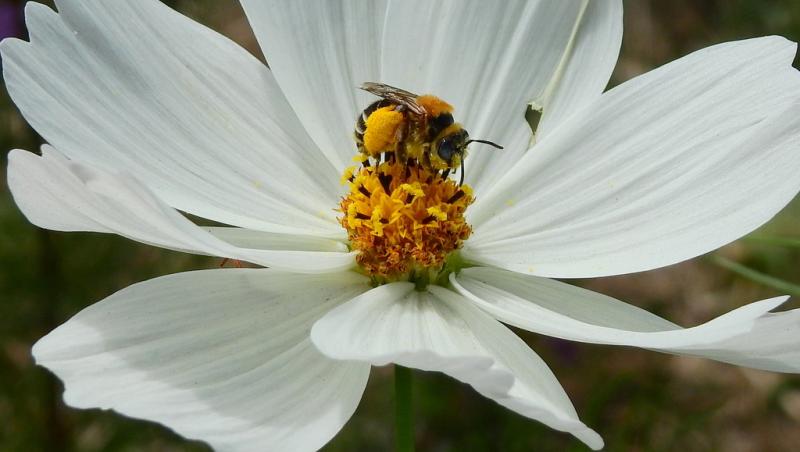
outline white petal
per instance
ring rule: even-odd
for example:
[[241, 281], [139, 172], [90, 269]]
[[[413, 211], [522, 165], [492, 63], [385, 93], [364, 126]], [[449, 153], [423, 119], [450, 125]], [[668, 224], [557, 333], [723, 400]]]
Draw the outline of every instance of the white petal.
[[330, 440], [353, 414], [367, 382], [369, 365], [330, 360], [318, 352], [307, 335], [313, 322], [329, 309], [367, 289], [366, 279], [352, 273], [321, 276], [286, 275], [272, 270], [230, 269], [183, 273], [136, 284], [84, 310], [35, 344], [33, 351], [37, 363], [50, 369], [65, 382], [65, 402], [74, 407], [112, 409], [128, 416], [158, 421], [186, 437], [200, 439], [220, 450], [255, 451], [316, 450]]
[[331, 208], [337, 201], [339, 170], [328, 165], [296, 118], [268, 69], [236, 44], [153, 0], [115, 0], [103, 1], [58, 1], [59, 14], [40, 4], [28, 3], [25, 14], [31, 37], [30, 43], [13, 39], [2, 42], [3, 74], [9, 93], [28, 121], [44, 138], [73, 160], [133, 174], [173, 207], [227, 224], [279, 232], [291, 227], [326, 233], [338, 229]]
[[623, 34], [623, 12], [621, 0], [593, 0], [588, 2], [583, 18], [576, 23], [575, 35], [562, 60], [562, 64], [557, 75], [553, 77], [542, 99], [543, 114], [536, 132], [537, 139], [542, 139], [567, 118], [588, 105], [600, 96], [607, 85], [617, 61]]
[[376, 288], [334, 309], [313, 325], [311, 339], [323, 354], [335, 359], [363, 361], [376, 365], [393, 363], [429, 371], [440, 371], [469, 384], [480, 393], [521, 414], [540, 421], [553, 428], [571, 433], [595, 449], [602, 447], [602, 439], [580, 421], [565, 392], [544, 362], [516, 335], [450, 290], [432, 286], [425, 292], [416, 291], [412, 283], [395, 283]]
[[475, 232], [462, 253], [467, 260], [542, 276], [565, 277], [591, 277], [642, 271], [679, 262], [717, 248], [761, 226], [787, 204], [800, 189], [800, 74], [790, 66], [797, 46], [781, 38], [772, 37], [724, 44], [704, 49], [610, 90], [589, 107], [574, 115], [527, 154], [490, 192], [480, 196], [467, 214]]
[[749, 367], [781, 372], [800, 372], [800, 309], [777, 313], [768, 313], [786, 301], [789, 297], [779, 297], [746, 305], [706, 323], [692, 328], [683, 328], [641, 309], [601, 294], [557, 281], [498, 269], [473, 267], [451, 276], [451, 280], [458, 291], [499, 320], [515, 326], [539, 333], [566, 339], [594, 343], [634, 346], [672, 353], [698, 356]]
[[220, 239], [239, 248], [245, 248], [263, 250], [321, 251], [332, 252], [349, 252], [348, 246], [341, 241], [317, 237], [303, 236], [284, 234], [267, 233], [260, 231], [241, 228], [223, 227], [202, 227], [208, 232]]
[[[471, 137], [495, 141], [506, 148], [500, 152], [483, 145], [473, 144], [466, 165], [466, 179], [478, 193], [483, 192], [505, 173], [528, 149], [532, 133], [524, 117], [528, 104], [532, 102], [552, 106], [554, 115], [562, 115], [591, 96], [599, 95], [595, 85], [606, 85], [613, 63], [598, 61], [617, 57], [608, 51], [618, 38], [613, 30], [618, 28], [617, 17], [605, 14], [607, 4], [587, 6], [589, 1], [540, 1], [516, 0], [499, 3], [479, 0], [424, 1], [393, 1], [389, 7], [382, 51], [382, 76], [384, 82], [415, 92], [434, 94], [454, 105], [456, 120], [463, 123]], [[576, 99], [568, 99], [557, 89], [561, 76], [566, 76], [564, 89], [576, 89]], [[588, 61], [585, 54], [596, 52], [584, 75], [575, 75], [576, 66]], [[559, 91], [550, 103], [548, 91]], [[582, 19], [591, 25], [581, 24]]]
[[218, 238], [196, 225], [167, 205], [134, 178], [123, 173], [112, 173], [68, 160], [46, 145], [42, 157], [17, 149], [9, 154], [8, 183], [16, 203], [29, 220], [40, 227], [64, 231], [83, 231], [112, 232], [140, 242], [182, 251], [237, 259], [275, 268], [311, 273], [341, 271], [354, 266], [354, 257], [342, 243], [315, 237], [254, 231], [232, 232], [215, 228]]
[[306, 0], [283, 0], [266, 2], [261, 0], [242, 0], [241, 2], [272, 71], [295, 112], [323, 153], [339, 172], [351, 164], [351, 159], [357, 152], [353, 138], [353, 131], [357, 115], [371, 102], [368, 95], [357, 88], [364, 82], [380, 80], [380, 45], [385, 15], [386, 0], [357, 1], [341, 0], [320, 1]]

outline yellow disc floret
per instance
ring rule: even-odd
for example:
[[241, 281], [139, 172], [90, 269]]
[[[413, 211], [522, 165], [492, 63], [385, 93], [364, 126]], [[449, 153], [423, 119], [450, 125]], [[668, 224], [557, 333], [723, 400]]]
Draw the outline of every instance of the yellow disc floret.
[[366, 119], [366, 129], [363, 137], [364, 147], [370, 154], [374, 156], [387, 151], [394, 150], [401, 137], [400, 138], [401, 127], [405, 119], [403, 114], [390, 106], [377, 109]]
[[399, 279], [413, 271], [421, 269], [440, 269], [449, 253], [459, 248], [464, 240], [471, 234], [471, 227], [465, 222], [464, 213], [468, 205], [473, 201], [472, 191], [468, 185], [460, 185], [438, 173], [417, 165], [406, 165], [392, 161], [362, 168], [355, 173], [349, 172], [345, 174], [350, 180], [350, 192], [341, 200], [340, 211], [345, 215], [339, 220], [348, 233], [351, 247], [358, 252], [357, 262], [369, 275], [385, 279]]

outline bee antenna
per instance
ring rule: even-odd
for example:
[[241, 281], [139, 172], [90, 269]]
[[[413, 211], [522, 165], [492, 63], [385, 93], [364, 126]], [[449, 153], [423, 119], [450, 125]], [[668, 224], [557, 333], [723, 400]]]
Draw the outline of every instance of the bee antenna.
[[486, 140], [475, 139], [471, 139], [466, 143], [468, 144], [474, 142], [476, 142], [490, 145], [497, 149], [504, 149], [503, 146], [497, 144], [493, 142]]

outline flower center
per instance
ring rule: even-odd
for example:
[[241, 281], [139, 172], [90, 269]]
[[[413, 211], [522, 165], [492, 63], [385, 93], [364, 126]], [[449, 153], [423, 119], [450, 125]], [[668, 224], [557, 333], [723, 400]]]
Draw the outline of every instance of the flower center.
[[448, 254], [459, 248], [471, 233], [471, 228], [465, 221], [464, 212], [473, 199], [471, 188], [467, 185], [459, 185], [441, 173], [410, 161], [403, 163], [393, 160], [366, 167], [368, 160], [361, 169], [350, 168], [343, 174], [343, 180], [350, 183], [350, 192], [342, 198], [339, 209], [344, 215], [339, 221], [347, 231], [352, 249], [358, 250], [357, 263], [378, 283], [400, 280], [432, 280], [442, 269]]

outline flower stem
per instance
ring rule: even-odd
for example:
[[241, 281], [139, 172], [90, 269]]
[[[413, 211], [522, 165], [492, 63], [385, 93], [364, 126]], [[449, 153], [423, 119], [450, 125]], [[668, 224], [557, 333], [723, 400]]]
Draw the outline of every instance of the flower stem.
[[791, 295], [796, 297], [800, 296], [800, 285], [789, 282], [758, 271], [741, 264], [718, 255], [710, 255], [709, 260], [713, 263], [752, 281], [775, 289], [788, 295]]
[[414, 445], [411, 380], [412, 376], [412, 370], [408, 368], [397, 365], [395, 365], [395, 420], [396, 452], [414, 452]]
[[744, 237], [743, 240], [751, 242], [762, 243], [767, 245], [771, 245], [789, 247], [800, 247], [800, 239], [793, 237], [770, 236], [762, 235], [749, 235], [751, 236]]

